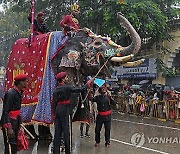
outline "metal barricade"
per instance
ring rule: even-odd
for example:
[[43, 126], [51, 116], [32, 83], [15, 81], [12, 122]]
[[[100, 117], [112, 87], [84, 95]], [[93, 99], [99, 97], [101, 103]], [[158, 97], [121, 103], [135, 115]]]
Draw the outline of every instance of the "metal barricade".
[[[152, 99], [148, 102], [143, 98], [139, 103], [135, 103], [135, 100], [133, 104], [131, 104], [127, 103], [128, 99], [126, 98], [127, 97], [114, 95], [114, 98], [117, 103], [117, 110], [122, 113], [128, 113], [126, 112], [133, 114], [149, 117], [159, 118], [163, 120], [163, 119], [167, 119], [175, 120], [180, 119], [180, 103], [178, 99], [169, 99], [161, 101]], [[130, 109], [130, 112], [127, 111]], [[128, 105], [130, 106], [127, 106]]]
[[165, 114], [164, 110], [165, 102], [163, 101], [155, 100], [151, 100], [151, 102], [149, 106], [150, 110], [149, 108], [149, 114], [147, 114], [151, 117], [160, 118], [165, 118]]
[[126, 111], [125, 98], [123, 96], [119, 96], [115, 95], [114, 98], [117, 103], [117, 108], [119, 112], [125, 112]]
[[170, 100], [166, 100], [166, 106], [167, 110], [166, 113], [166, 118], [169, 119], [173, 120], [178, 119], [177, 115], [178, 117], [178, 100], [176, 99], [168, 99]]

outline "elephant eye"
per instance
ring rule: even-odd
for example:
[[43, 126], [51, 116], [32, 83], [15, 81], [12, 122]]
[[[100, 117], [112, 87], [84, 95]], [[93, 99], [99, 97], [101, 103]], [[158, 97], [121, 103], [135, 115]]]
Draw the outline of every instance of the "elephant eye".
[[98, 46], [102, 45], [102, 42], [95, 42], [95, 45]]

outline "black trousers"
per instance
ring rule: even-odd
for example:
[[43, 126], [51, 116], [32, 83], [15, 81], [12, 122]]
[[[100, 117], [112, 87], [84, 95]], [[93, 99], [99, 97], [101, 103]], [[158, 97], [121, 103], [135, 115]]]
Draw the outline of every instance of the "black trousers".
[[4, 154], [17, 154], [17, 141], [18, 133], [20, 125], [20, 121], [19, 119], [15, 120], [11, 119], [11, 123], [13, 131], [14, 131], [15, 135], [13, 138], [8, 138], [7, 131], [7, 129], [5, 128], [2, 129], [3, 133], [4, 143]]
[[38, 130], [40, 139], [42, 137], [51, 136], [50, 127], [41, 125], [38, 125]]
[[86, 123], [87, 124], [83, 123], [80, 123], [80, 132], [82, 136], [83, 134], [83, 128], [85, 124], [86, 126], [85, 135], [88, 135], [89, 133], [89, 131], [90, 125]]
[[110, 136], [111, 122], [111, 118], [108, 118], [108, 121], [107, 118], [103, 116], [97, 115], [96, 121], [95, 134], [95, 139], [96, 143], [100, 143], [100, 134], [102, 126], [104, 123], [105, 133], [105, 141], [106, 143], [110, 143]]
[[54, 125], [55, 129], [54, 140], [53, 144], [54, 144], [53, 154], [60, 154], [60, 147], [61, 143], [62, 135], [64, 135], [63, 138], [64, 138], [65, 146], [65, 152], [66, 154], [70, 154], [70, 139], [69, 124], [69, 117], [68, 115], [66, 116], [55, 117]]

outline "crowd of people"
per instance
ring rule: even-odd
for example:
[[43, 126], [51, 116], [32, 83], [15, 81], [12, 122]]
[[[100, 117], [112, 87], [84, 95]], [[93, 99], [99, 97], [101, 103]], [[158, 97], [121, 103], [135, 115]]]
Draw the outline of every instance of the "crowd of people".
[[118, 106], [117, 107], [119, 111], [119, 112], [124, 113], [134, 114], [142, 116], [146, 116], [159, 118], [170, 119], [179, 119], [180, 117], [180, 97], [179, 93], [176, 92], [172, 90], [173, 91], [166, 91], [161, 87], [159, 87], [151, 89], [145, 89], [147, 90], [136, 88], [131, 88], [131, 86], [124, 86], [123, 88], [119, 89], [114, 92], [114, 97], [117, 102]]

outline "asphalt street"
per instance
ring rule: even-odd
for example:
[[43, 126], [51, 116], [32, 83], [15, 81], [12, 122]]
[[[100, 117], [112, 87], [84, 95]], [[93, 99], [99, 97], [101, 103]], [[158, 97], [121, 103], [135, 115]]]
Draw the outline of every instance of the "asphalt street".
[[[95, 125], [91, 123], [90, 132], [90, 138], [86, 137], [80, 138], [79, 123], [77, 122], [73, 123], [73, 140], [72, 153], [75, 154], [153, 154], [157, 153], [164, 154], [178, 154], [180, 150], [180, 125], [170, 121], [163, 122], [155, 119], [151, 119], [142, 117], [138, 117], [126, 114], [123, 115], [115, 112], [113, 114], [111, 132], [111, 145], [108, 149], [104, 144], [105, 143], [104, 138], [104, 128], [102, 129], [101, 134], [101, 142], [99, 147], [94, 147], [95, 142], [94, 139], [94, 133]], [[17, 154], [50, 154], [51, 152], [52, 142], [47, 140], [46, 141], [41, 140], [37, 141], [30, 141], [30, 146], [28, 151], [21, 151]], [[0, 154], [3, 154], [3, 142], [2, 131], [0, 134]], [[0, 107], [2, 110], [2, 103]]]

